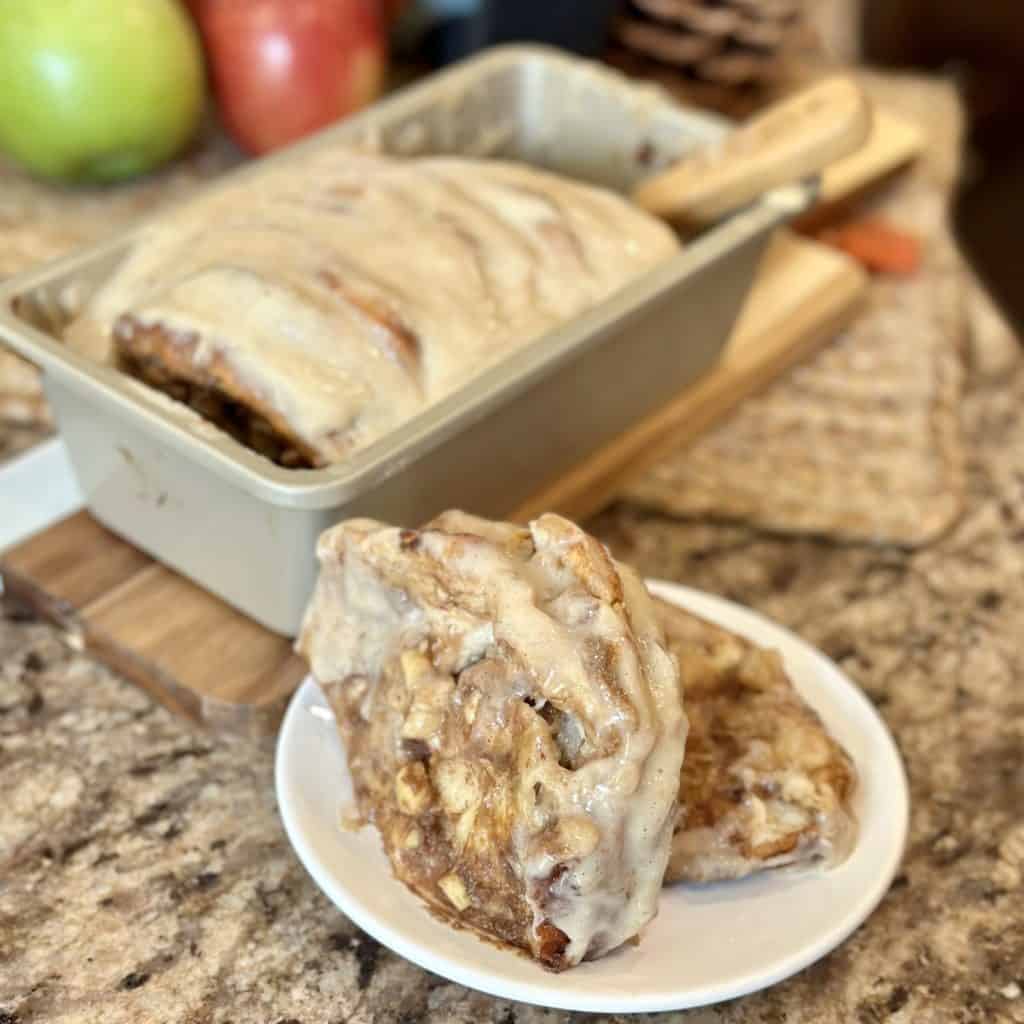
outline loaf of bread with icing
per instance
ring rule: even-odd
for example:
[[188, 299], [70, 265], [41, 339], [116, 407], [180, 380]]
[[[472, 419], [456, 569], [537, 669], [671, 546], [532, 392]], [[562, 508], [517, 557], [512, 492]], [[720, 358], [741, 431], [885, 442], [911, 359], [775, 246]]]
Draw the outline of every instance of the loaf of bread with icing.
[[297, 644], [332, 704], [343, 741], [361, 815], [378, 828], [395, 874], [440, 916], [491, 940], [525, 950], [549, 969], [561, 970], [609, 952], [633, 937], [654, 916], [677, 819], [677, 796], [687, 728], [677, 672], [646, 588], [634, 572], [614, 561], [600, 543], [558, 515], [544, 515], [524, 528], [449, 511], [420, 530], [402, 530], [369, 520], [349, 520], [323, 534], [318, 549], [322, 571]]
[[336, 148], [306, 156], [302, 165], [273, 165], [218, 187], [146, 226], [134, 249], [66, 330], [68, 344], [121, 368], [193, 408], [249, 446], [284, 466], [319, 467], [337, 462], [458, 388], [512, 351], [583, 312], [676, 251], [679, 242], [667, 227], [618, 195], [524, 165], [449, 157], [406, 159]]

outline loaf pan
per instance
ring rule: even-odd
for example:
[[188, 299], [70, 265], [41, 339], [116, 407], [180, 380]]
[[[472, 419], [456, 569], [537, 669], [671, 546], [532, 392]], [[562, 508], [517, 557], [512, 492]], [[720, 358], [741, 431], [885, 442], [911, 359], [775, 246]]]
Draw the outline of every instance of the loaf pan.
[[[273, 465], [208, 424], [185, 407], [106, 366], [96, 364], [60, 343], [62, 326], [136, 244], [144, 244], [145, 225], [0, 286], [0, 338], [44, 370], [44, 385], [88, 506], [100, 522], [273, 630], [294, 635], [315, 579], [315, 538], [340, 518], [365, 515], [412, 526], [453, 505], [487, 515], [503, 515], [690, 384], [714, 364], [727, 339], [773, 227], [811, 204], [815, 183], [774, 191], [686, 245], [681, 252], [592, 310], [522, 348], [459, 390], [340, 464], [321, 470], [287, 470]], [[269, 164], [292, 164], [300, 174], [305, 156], [321, 147], [354, 142], [397, 154], [452, 153], [517, 159], [621, 190], [692, 148], [715, 142], [729, 129], [725, 121], [674, 105], [663, 93], [588, 61], [534, 45], [497, 48], [437, 75], [310, 139], [230, 174], [231, 179], [260, 173]]]

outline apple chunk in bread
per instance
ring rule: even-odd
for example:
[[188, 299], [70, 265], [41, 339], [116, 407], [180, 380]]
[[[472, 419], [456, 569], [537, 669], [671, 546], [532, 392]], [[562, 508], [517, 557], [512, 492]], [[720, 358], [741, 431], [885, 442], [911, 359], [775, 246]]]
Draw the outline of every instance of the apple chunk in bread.
[[350, 520], [325, 533], [317, 546], [322, 571], [298, 643], [335, 710], [362, 815], [377, 826], [396, 875], [441, 917], [493, 940], [525, 950], [547, 967], [558, 971], [609, 952], [635, 935], [654, 916], [676, 821], [679, 776], [687, 729], [676, 671], [648, 593], [633, 572], [613, 561], [603, 546], [568, 521], [548, 514], [522, 528], [449, 511], [419, 531], [402, 530], [368, 520]]

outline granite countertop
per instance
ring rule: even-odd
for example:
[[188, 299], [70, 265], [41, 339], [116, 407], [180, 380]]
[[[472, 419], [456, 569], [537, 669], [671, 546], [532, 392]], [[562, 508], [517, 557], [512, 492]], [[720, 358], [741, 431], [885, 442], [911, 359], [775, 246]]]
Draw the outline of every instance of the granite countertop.
[[[276, 814], [269, 749], [200, 732], [82, 654], [62, 634], [8, 606], [0, 619], [0, 1023], [320, 1024], [439, 1021], [506, 1024], [570, 1020], [572, 1015], [499, 1001], [436, 978], [395, 956], [361, 933], [320, 894], [292, 854]], [[590, 524], [598, 535], [643, 572], [717, 592], [758, 609], [825, 650], [863, 687], [890, 726], [906, 761], [912, 796], [911, 833], [904, 864], [879, 909], [847, 942], [817, 965], [765, 992], [714, 1008], [645, 1018], [699, 1024], [875, 1024], [879, 1022], [1024, 1022], [1024, 656], [1019, 640], [1024, 612], [1024, 360], [1015, 341], [989, 313], [974, 312], [962, 413], [968, 453], [967, 509], [952, 533], [921, 551], [778, 536], [746, 527], [679, 521], [620, 504]]]

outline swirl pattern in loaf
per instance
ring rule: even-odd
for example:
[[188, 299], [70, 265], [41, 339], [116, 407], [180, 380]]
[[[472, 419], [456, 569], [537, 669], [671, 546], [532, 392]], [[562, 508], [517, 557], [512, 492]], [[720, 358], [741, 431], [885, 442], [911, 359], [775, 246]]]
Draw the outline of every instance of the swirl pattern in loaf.
[[595, 305], [679, 248], [668, 227], [618, 195], [521, 164], [447, 157], [404, 159], [332, 147], [305, 157], [302, 165], [273, 165], [221, 186], [144, 227], [132, 250], [66, 331], [68, 343], [100, 360], [110, 362], [189, 405], [246, 444], [286, 466], [323, 466], [340, 460], [452, 392], [511, 352]]
[[677, 816], [677, 794], [687, 728], [676, 669], [644, 586], [631, 570], [615, 562], [598, 542], [559, 516], [545, 515], [523, 528], [449, 511], [420, 531], [398, 529], [368, 520], [350, 520], [323, 534], [318, 549], [322, 572], [298, 642], [335, 710], [362, 814], [377, 826], [396, 875], [441, 916], [499, 942], [522, 948], [550, 969], [560, 970], [611, 951], [632, 937], [654, 916]]

